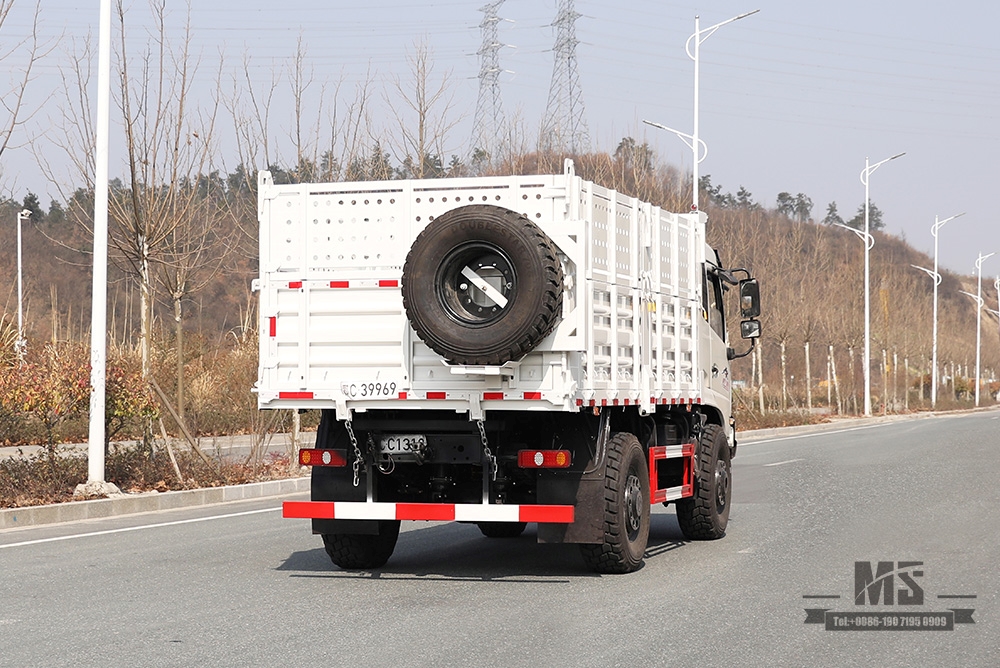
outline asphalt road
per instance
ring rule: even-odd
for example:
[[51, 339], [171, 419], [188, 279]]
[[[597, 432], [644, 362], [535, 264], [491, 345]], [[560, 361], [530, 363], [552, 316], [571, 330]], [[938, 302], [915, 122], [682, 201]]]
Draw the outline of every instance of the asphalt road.
[[[586, 570], [575, 546], [537, 546], [532, 526], [520, 540], [490, 540], [471, 525], [405, 523], [394, 556], [382, 571], [353, 574], [333, 567], [305, 521], [281, 520], [276, 500], [268, 500], [0, 532], [0, 666], [632, 666], [1000, 666], [997, 561], [1000, 530], [1000, 413], [994, 412], [896, 422], [742, 443], [735, 464], [735, 499], [728, 536], [717, 542], [687, 543], [682, 539], [672, 509], [656, 508], [644, 569], [627, 576], [597, 576]], [[805, 624], [807, 607], [849, 612], [918, 612], [927, 616], [953, 608], [974, 609], [974, 624], [957, 623], [951, 631], [827, 631], [824, 624]], [[924, 593], [924, 605], [854, 605], [855, 562], [919, 561], [922, 575], [912, 577]]]

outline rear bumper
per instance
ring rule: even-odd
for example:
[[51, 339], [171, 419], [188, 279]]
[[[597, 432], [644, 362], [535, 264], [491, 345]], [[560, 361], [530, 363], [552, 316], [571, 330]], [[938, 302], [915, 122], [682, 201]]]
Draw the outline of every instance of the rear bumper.
[[574, 505], [519, 505], [404, 503], [305, 501], [284, 501], [283, 506], [283, 517], [302, 519], [454, 521], [465, 522], [507, 522], [572, 523], [574, 519]]

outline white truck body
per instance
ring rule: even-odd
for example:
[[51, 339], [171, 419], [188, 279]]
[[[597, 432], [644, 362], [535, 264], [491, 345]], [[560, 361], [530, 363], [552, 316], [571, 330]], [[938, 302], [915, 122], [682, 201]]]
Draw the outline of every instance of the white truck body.
[[[724, 340], [712, 341], [701, 294], [706, 249], [704, 213], [674, 214], [584, 180], [569, 170], [558, 175], [318, 184], [274, 185], [267, 173], [260, 174], [260, 375], [257, 387], [260, 408], [335, 408], [342, 420], [350, 413], [387, 406], [411, 410], [448, 408], [480, 419], [488, 410], [578, 410], [580, 406], [635, 406], [648, 413], [658, 404], [710, 403], [730, 415], [728, 371], [711, 376], [709, 359], [727, 370]], [[523, 359], [498, 367], [451, 365], [423, 344], [408, 324], [399, 290], [403, 262], [415, 237], [428, 223], [455, 206], [484, 202], [522, 213], [554, 241], [562, 257], [566, 279], [562, 318], [552, 333]]]

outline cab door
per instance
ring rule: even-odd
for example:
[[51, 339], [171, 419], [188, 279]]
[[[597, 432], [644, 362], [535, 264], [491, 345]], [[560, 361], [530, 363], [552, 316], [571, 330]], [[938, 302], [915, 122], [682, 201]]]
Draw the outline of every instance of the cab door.
[[707, 322], [706, 336], [702, 337], [702, 359], [706, 361], [702, 366], [704, 397], [705, 403], [716, 406], [721, 412], [724, 423], [728, 423], [731, 412], [731, 391], [732, 381], [729, 367], [726, 323], [723, 302], [723, 286], [716, 267], [707, 262], [703, 274], [703, 316]]

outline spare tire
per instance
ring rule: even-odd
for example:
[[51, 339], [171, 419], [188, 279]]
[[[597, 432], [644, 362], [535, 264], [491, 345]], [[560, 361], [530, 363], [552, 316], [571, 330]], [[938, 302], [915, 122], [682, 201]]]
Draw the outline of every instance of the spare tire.
[[404, 309], [414, 331], [434, 351], [452, 363], [471, 365], [500, 365], [520, 358], [533, 349], [553, 330], [561, 313], [563, 293], [563, 273], [555, 245], [538, 227], [524, 216], [504, 208], [490, 205], [468, 205], [451, 210], [434, 220], [417, 236], [405, 260], [402, 277], [402, 293]]

